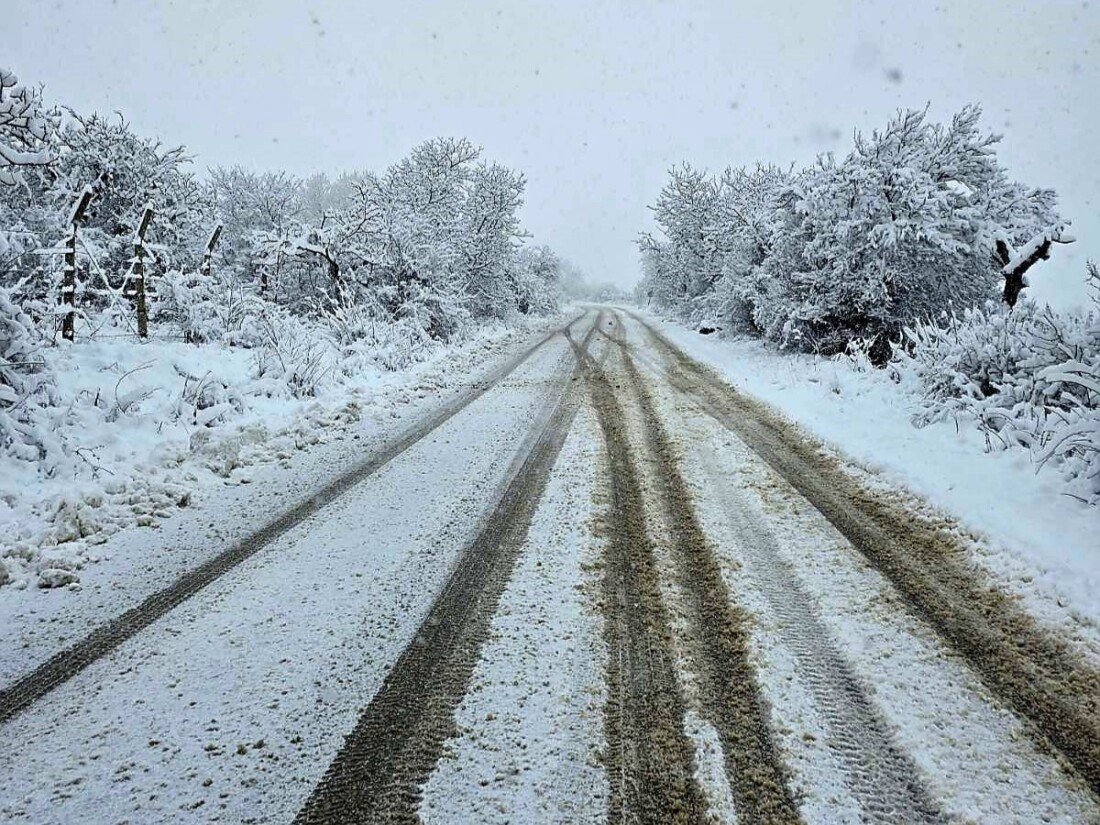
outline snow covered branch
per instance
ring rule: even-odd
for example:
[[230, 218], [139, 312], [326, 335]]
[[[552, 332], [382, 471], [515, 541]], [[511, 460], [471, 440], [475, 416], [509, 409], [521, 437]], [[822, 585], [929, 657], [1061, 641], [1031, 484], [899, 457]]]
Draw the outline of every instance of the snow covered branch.
[[1001, 266], [1001, 272], [1004, 278], [1004, 301], [1010, 306], [1015, 306], [1021, 292], [1028, 284], [1026, 274], [1029, 269], [1041, 260], [1050, 259], [1052, 244], [1070, 244], [1076, 239], [1065, 233], [1063, 226], [1056, 226], [1045, 230], [1035, 235], [1013, 254], [1006, 240], [998, 239], [995, 246], [995, 254], [997, 261]]
[[57, 118], [56, 113], [43, 107], [40, 91], [22, 85], [11, 71], [0, 68], [0, 185], [13, 186], [22, 180], [21, 167], [48, 165], [55, 160], [55, 154], [46, 144], [56, 127]]

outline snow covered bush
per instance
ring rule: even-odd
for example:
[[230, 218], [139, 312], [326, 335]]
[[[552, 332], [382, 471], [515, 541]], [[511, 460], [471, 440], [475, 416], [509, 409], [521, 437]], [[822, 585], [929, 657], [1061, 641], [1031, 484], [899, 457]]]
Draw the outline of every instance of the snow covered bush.
[[1056, 465], [1081, 497], [1092, 502], [1100, 501], [1100, 302], [1088, 315], [1060, 314], [1026, 300], [1013, 307], [992, 303], [937, 324], [918, 324], [906, 330], [906, 346], [897, 349], [900, 366], [917, 377], [924, 393], [923, 412], [914, 420], [918, 425], [946, 418], [973, 418], [986, 435], [988, 447], [1003, 449], [1017, 447], [1029, 450], [1037, 463]]
[[50, 342], [39, 330], [33, 319], [16, 304], [10, 290], [0, 287], [0, 456], [33, 462], [45, 459], [48, 453], [60, 451], [60, 444], [50, 425], [43, 409], [56, 403], [54, 378], [40, 352]]
[[195, 427], [209, 427], [226, 422], [245, 411], [246, 401], [239, 388], [232, 386], [208, 372], [200, 376], [185, 371], [177, 365], [176, 370], [185, 381], [177, 401], [174, 412], [176, 419]]
[[286, 312], [272, 306], [257, 320], [261, 339], [253, 354], [255, 373], [268, 396], [301, 398], [314, 396], [331, 377], [336, 365], [336, 351], [327, 333], [318, 325], [305, 322]]
[[518, 250], [510, 267], [516, 297], [516, 308], [522, 314], [546, 315], [558, 310], [562, 263], [550, 248], [544, 245], [530, 247], [524, 247]]
[[158, 284], [160, 317], [177, 325], [186, 341], [193, 343], [220, 342], [230, 345], [249, 347], [257, 346], [262, 341], [259, 319], [265, 310], [264, 302], [248, 292], [242, 283], [232, 274], [226, 274], [219, 270], [207, 276], [197, 272], [183, 272], [172, 270], [165, 274]]
[[357, 300], [341, 302], [326, 301], [319, 310], [318, 315], [331, 331], [334, 341], [341, 351], [341, 369], [344, 374], [352, 374], [366, 365], [390, 371], [400, 370], [425, 359], [449, 343], [457, 342], [465, 331], [472, 328], [472, 318], [462, 296], [433, 293], [421, 285], [413, 283], [402, 286], [380, 286], [359, 292]]

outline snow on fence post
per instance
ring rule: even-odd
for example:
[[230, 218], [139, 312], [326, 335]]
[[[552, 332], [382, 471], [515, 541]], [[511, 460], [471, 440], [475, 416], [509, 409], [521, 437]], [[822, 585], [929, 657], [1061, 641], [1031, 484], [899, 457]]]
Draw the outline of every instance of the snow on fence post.
[[137, 319], [138, 333], [140, 338], [148, 338], [148, 316], [145, 279], [145, 236], [154, 214], [153, 207], [147, 205], [144, 209], [134, 240], [135, 253], [132, 269], [132, 280]]
[[209, 276], [211, 272], [211, 268], [213, 252], [219, 240], [223, 227], [222, 223], [218, 223], [210, 234], [205, 246], [200, 271], [203, 276]]
[[76, 285], [78, 228], [83, 221], [93, 195], [91, 186], [86, 186], [75, 203], [68, 220], [70, 231], [65, 245], [61, 298], [63, 307], [62, 328], [62, 337], [69, 342], [74, 341], [75, 319], [75, 299]]

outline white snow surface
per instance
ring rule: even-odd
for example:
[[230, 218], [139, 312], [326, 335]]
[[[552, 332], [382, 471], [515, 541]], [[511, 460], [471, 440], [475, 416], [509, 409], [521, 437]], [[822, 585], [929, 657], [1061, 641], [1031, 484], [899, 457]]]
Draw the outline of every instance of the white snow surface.
[[708, 814], [711, 819], [724, 825], [733, 825], [738, 821], [735, 802], [727, 774], [723, 749], [717, 729], [697, 712], [690, 708], [684, 713], [683, 728], [693, 746], [695, 769], [694, 778], [703, 792], [707, 802]]
[[[445, 352], [402, 373], [366, 373], [343, 394], [315, 400], [253, 398], [247, 413], [207, 435], [204, 448], [190, 450], [188, 428], [158, 427], [154, 412], [87, 436], [91, 442], [112, 444], [111, 467], [132, 475], [116, 499], [103, 492], [113, 478], [44, 481], [24, 462], [0, 468], [0, 487], [17, 502], [7, 509], [0, 502], [0, 554], [20, 551], [13, 534], [33, 536], [22, 544], [23, 578], [0, 588], [0, 625], [8, 630], [0, 639], [0, 684], [17, 677], [85, 634], [89, 628], [140, 603], [147, 596], [236, 543], [353, 466], [422, 417], [463, 390], [510, 353], [518, 352], [542, 332], [504, 327], [489, 329], [466, 345]], [[149, 348], [91, 342], [78, 358], [67, 380], [115, 384], [121, 367], [111, 369], [107, 380], [96, 370], [95, 363], [115, 364], [120, 357], [145, 364], [150, 351], [164, 356], [155, 367], [162, 379], [148, 378], [152, 386], [168, 387], [166, 375], [175, 373], [170, 356], [198, 358], [199, 347], [157, 343]], [[68, 501], [83, 524], [93, 520], [98, 529], [88, 538], [38, 546], [60, 522], [46, 520], [43, 510]], [[35, 570], [57, 563], [73, 567], [81, 579], [73, 590], [43, 590], [31, 586]], [[239, 351], [227, 349], [200, 362], [226, 380], [243, 379], [248, 365], [239, 363]], [[188, 508], [156, 502], [167, 489], [189, 495]], [[238, 464], [227, 475], [210, 468], [208, 462], [229, 456]], [[181, 466], [165, 468], [160, 457], [167, 453], [185, 457]]]
[[[674, 435], [685, 477], [694, 494], [700, 524], [713, 542], [730, 593], [755, 616], [751, 651], [785, 762], [791, 767], [802, 814], [811, 822], [860, 822], [862, 812], [847, 783], [846, 769], [829, 746], [832, 730], [787, 642], [775, 631], [777, 620], [761, 590], [754, 554], [743, 550], [727, 504], [733, 496], [748, 496], [755, 516], [776, 536], [782, 557], [817, 605], [829, 633], [882, 714], [897, 744], [913, 758], [928, 789], [954, 821], [1081, 823], [1100, 814], [1089, 791], [1062, 773], [1056, 761], [1033, 744], [1022, 723], [991, 696], [973, 673], [951, 653], [927, 626], [910, 615], [897, 593], [804, 498], [731, 433], [664, 389], [655, 395], [662, 419], [679, 423]], [[633, 329], [631, 340], [644, 341]]]
[[272, 463], [289, 470], [298, 451], [347, 436], [372, 436], [410, 405], [449, 392], [455, 381], [473, 375], [495, 353], [528, 337], [532, 327], [549, 323], [544, 319], [514, 326], [487, 325], [461, 346], [441, 347], [431, 358], [404, 371], [389, 372], [365, 363], [353, 374], [325, 384], [315, 398], [295, 398], [267, 378], [256, 378], [254, 350], [211, 344], [196, 345], [154, 338], [140, 345], [128, 336], [66, 343], [41, 353], [57, 376], [56, 435], [64, 436], [77, 457], [48, 477], [35, 462], [12, 459], [0, 463], [0, 606], [10, 598], [11, 590], [65, 583], [75, 590], [92, 580], [87, 569], [114, 553], [111, 537], [128, 527], [156, 527], [183, 509], [224, 497], [226, 488], [259, 480]]
[[593, 515], [599, 463], [599, 436], [590, 408], [582, 407], [555, 465], [535, 515], [519, 563], [501, 601], [468, 692], [455, 714], [460, 733], [446, 744], [444, 754], [426, 785], [419, 815], [425, 823], [591, 823], [603, 821], [609, 790], [599, 755], [604, 746], [603, 725], [605, 647], [598, 610], [600, 541], [593, 535]]
[[[1056, 474], [1040, 473], [1024, 451], [987, 452], [981, 433], [968, 422], [937, 422], [918, 429], [910, 421], [918, 410], [919, 388], [895, 384], [885, 370], [858, 371], [850, 362], [782, 352], [755, 340], [706, 336], [643, 312], [647, 320], [694, 358], [712, 367], [734, 387], [769, 403], [825, 445], [856, 463], [852, 469], [868, 481], [952, 516], [972, 535], [972, 559], [992, 574], [1000, 586], [1019, 596], [1032, 615], [1059, 629], [1094, 661], [1100, 660], [1100, 510], [1064, 495]], [[634, 340], [645, 340], [633, 321], [626, 320]]]
[[[41, 823], [85, 821], [198, 822], [216, 818], [230, 821], [283, 822], [291, 820], [436, 598], [456, 559], [515, 468], [515, 456], [572, 364], [572, 354], [560, 335], [535, 353], [511, 377], [368, 478], [98, 662], [76, 676], [4, 726], [5, 745], [0, 751], [0, 821], [20, 818]], [[274, 506], [260, 501], [261, 518], [267, 518]]]

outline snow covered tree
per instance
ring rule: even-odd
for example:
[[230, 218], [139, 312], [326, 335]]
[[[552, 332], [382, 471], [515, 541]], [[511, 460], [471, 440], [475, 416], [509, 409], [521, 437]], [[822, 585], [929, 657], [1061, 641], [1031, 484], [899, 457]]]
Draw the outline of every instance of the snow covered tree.
[[523, 314], [547, 314], [557, 309], [559, 289], [563, 267], [562, 262], [547, 245], [523, 246], [514, 254], [512, 262], [507, 265], [510, 275], [509, 293], [515, 296], [516, 309]]
[[259, 280], [262, 271], [270, 276], [270, 270], [261, 270], [257, 258], [267, 258], [264, 243], [255, 243], [259, 238], [270, 239], [284, 236], [302, 214], [302, 181], [284, 172], [255, 173], [239, 166], [211, 168], [206, 194], [213, 203], [219, 222], [224, 226], [219, 255], [225, 265], [233, 268], [246, 283]]
[[524, 185], [521, 174], [480, 160], [480, 150], [464, 139], [436, 139], [425, 142], [381, 175], [363, 174], [351, 207], [343, 217], [348, 260], [359, 288], [367, 293], [366, 299], [392, 318], [419, 317], [433, 339], [447, 339], [457, 331], [461, 315], [496, 316], [516, 307], [519, 299], [509, 267], [522, 234], [517, 217]]
[[322, 173], [316, 173], [302, 180], [300, 186], [299, 202], [301, 207], [301, 217], [305, 222], [316, 225], [321, 223], [327, 215], [339, 213], [348, 209], [355, 194], [356, 184], [363, 179], [363, 173], [344, 173], [333, 179]]
[[55, 211], [46, 204], [41, 196], [47, 169], [57, 158], [55, 140], [59, 119], [59, 112], [44, 105], [39, 90], [21, 84], [12, 72], [0, 67], [0, 284], [14, 286], [35, 270], [44, 271], [43, 261], [33, 257], [33, 251], [48, 243], [43, 237], [48, 231], [46, 227], [57, 221]]
[[473, 312], [482, 316], [500, 316], [503, 307], [516, 308], [522, 298], [506, 270], [523, 235], [518, 216], [525, 186], [523, 175], [495, 163], [478, 165], [473, 169], [467, 189], [459, 240], [465, 291], [471, 295]]
[[986, 190], [995, 168], [995, 158], [988, 149], [993, 140], [976, 134], [977, 109], [966, 109], [945, 129], [927, 122], [925, 111], [907, 111], [867, 138], [857, 133], [854, 151], [838, 164], [832, 157], [822, 158], [804, 183], [793, 206], [795, 218], [788, 230], [798, 240], [786, 265], [794, 265], [784, 284], [791, 322], [783, 332], [787, 338], [826, 352], [842, 349], [851, 338], [898, 330], [901, 323], [921, 317], [932, 317], [953, 306], [972, 306], [992, 294], [995, 276], [989, 264], [988, 252], [974, 248], [982, 217], [975, 214], [970, 193]]
[[86, 216], [83, 237], [96, 258], [94, 266], [113, 284], [121, 284], [130, 271], [134, 239], [147, 206], [154, 210], [147, 236], [147, 272], [162, 272], [173, 266], [197, 266], [210, 208], [198, 181], [185, 168], [191, 161], [182, 147], [164, 148], [159, 142], [137, 136], [123, 118], [86, 117], [71, 112], [71, 121], [59, 134], [60, 152], [46, 197], [60, 207], [69, 208], [84, 187], [90, 186], [95, 196]]
[[752, 169], [728, 168], [719, 179], [687, 166], [674, 169], [653, 210], [665, 240], [644, 236], [640, 242], [643, 254], [643, 278], [647, 295], [694, 322], [714, 322], [739, 329], [752, 325], [756, 270], [770, 250], [778, 199], [790, 176], [774, 166], [758, 166]]
[[930, 123], [926, 111], [901, 111], [883, 128], [867, 136], [857, 133], [853, 150], [842, 159], [823, 155], [812, 168], [789, 174], [774, 168], [729, 170], [717, 180], [689, 167], [674, 169], [653, 210], [664, 239], [642, 238], [645, 291], [661, 305], [695, 320], [705, 316], [788, 345], [828, 353], [842, 351], [853, 338], [897, 336], [904, 325], [984, 303], [1003, 283], [1004, 298], [1012, 304], [1024, 285], [1023, 272], [1048, 254], [1052, 243], [1068, 242], [1052, 191], [1027, 188], [1009, 179], [993, 151], [1000, 137], [979, 131], [980, 108], [968, 105], [947, 124]]
[[[703, 172], [686, 165], [670, 170], [669, 180], [661, 192], [653, 209], [655, 220], [668, 241], [661, 267], [662, 279], [667, 282], [663, 290], [669, 300], [676, 302], [680, 311], [686, 310], [691, 300], [711, 289], [721, 273], [725, 239], [719, 219], [720, 184]], [[647, 249], [654, 250], [654, 244], [647, 242]]]

